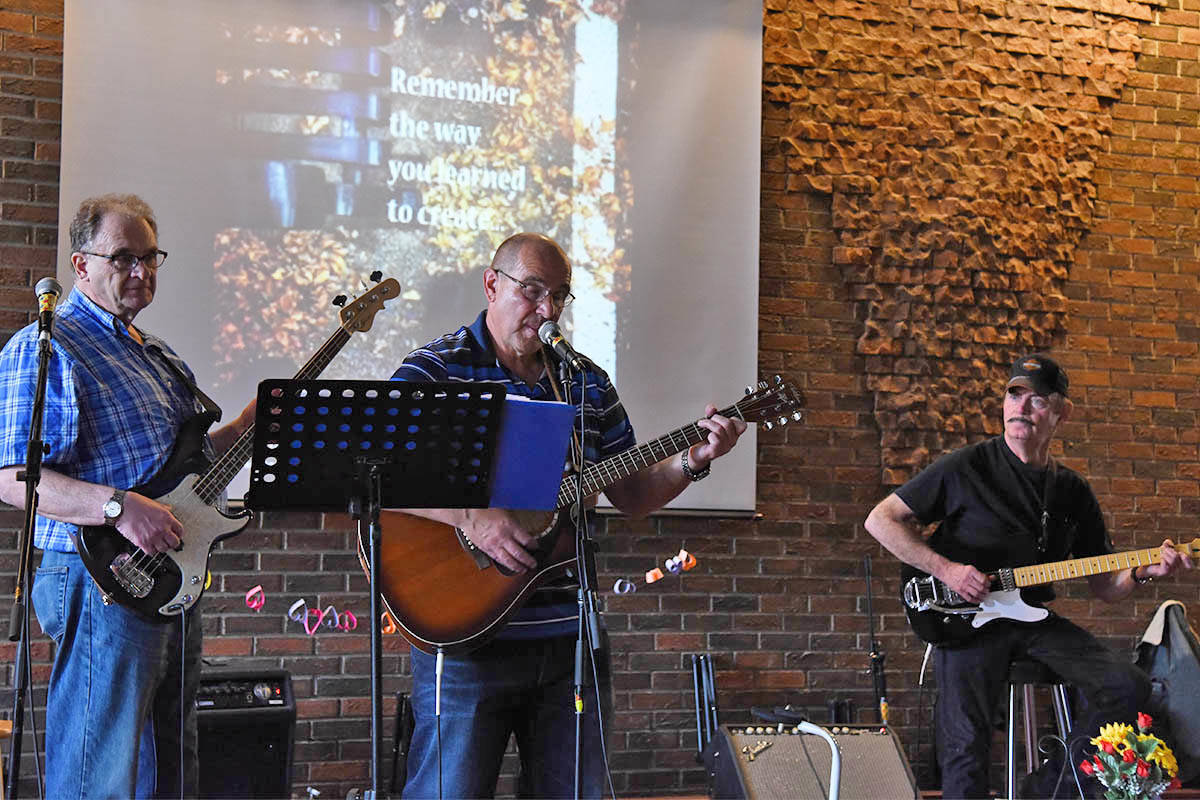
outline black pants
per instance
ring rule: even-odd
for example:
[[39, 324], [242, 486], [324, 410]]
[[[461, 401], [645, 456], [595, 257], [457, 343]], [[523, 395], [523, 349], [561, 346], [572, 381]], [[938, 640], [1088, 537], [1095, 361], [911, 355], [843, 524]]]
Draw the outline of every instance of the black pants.
[[[1019, 657], [1041, 662], [1082, 692], [1087, 703], [1086, 718], [1075, 720], [1075, 734], [1095, 737], [1104, 723], [1124, 721], [1134, 725], [1137, 711], [1143, 710], [1151, 691], [1149, 677], [1126, 658], [1118, 656], [1084, 629], [1054, 614], [1041, 623], [1019, 623], [1001, 619], [986, 624], [966, 646], [936, 648], [935, 667], [939, 688], [936, 720], [944, 798], [987, 798], [991, 743], [993, 738], [992, 715], [1005, 689], [1009, 662]], [[1070, 753], [1073, 759], [1079, 750], [1077, 744]], [[1075, 782], [1068, 776], [1071, 792]]]

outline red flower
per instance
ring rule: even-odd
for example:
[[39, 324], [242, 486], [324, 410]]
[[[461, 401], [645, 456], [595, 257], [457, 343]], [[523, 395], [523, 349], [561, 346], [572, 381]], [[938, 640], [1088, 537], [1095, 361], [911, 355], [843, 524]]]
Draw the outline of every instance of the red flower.
[[1138, 758], [1137, 763], [1136, 772], [1139, 777], [1144, 778], [1149, 775], [1149, 764], [1145, 761]]
[[1137, 755], [1132, 748], [1128, 748], [1124, 750], [1122, 756], [1124, 763], [1134, 763], [1137, 759]]
[[1101, 747], [1105, 753], [1111, 755], [1115, 755], [1115, 749], [1112, 743], [1106, 740], [1101, 742]]
[[1152, 727], [1153, 719], [1151, 716], [1141, 712], [1138, 712], [1137, 717], [1137, 725], [1140, 731], [1144, 733], [1147, 730]]
[[1080, 770], [1089, 776], [1094, 774], [1095, 768], [1090, 760], [1084, 760], [1079, 766]]

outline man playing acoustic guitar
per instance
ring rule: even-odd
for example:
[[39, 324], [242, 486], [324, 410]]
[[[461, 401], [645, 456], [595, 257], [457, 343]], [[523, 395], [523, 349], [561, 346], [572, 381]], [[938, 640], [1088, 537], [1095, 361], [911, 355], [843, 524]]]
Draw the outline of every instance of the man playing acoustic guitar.
[[[501, 763], [511, 734], [516, 736], [521, 759], [519, 797], [572, 797], [574, 761], [574, 655], [577, 624], [576, 591], [560, 587], [538, 590], [494, 640], [467, 654], [444, 659], [440, 760], [434, 714], [435, 657], [413, 647], [413, 706], [416, 721], [404, 798], [493, 796]], [[523, 232], [502, 242], [482, 278], [488, 307], [472, 324], [411, 353], [393, 377], [409, 381], [492, 381], [504, 384], [508, 392], [538, 400], [555, 400], [557, 390], [538, 331], [547, 320], [556, 321], [570, 299], [571, 265], [560, 246], [546, 237]], [[709, 463], [730, 450], [746, 427], [745, 421], [723, 417], [711, 405], [697, 424], [708, 437], [680, 453], [610, 484], [604, 493], [619, 510], [637, 516], [653, 512], [709, 472]], [[510, 513], [500, 509], [443, 509], [412, 512], [457, 527], [465, 538], [503, 568], [519, 573], [536, 568], [535, 539]], [[607, 374], [584, 358], [582, 382], [586, 385], [584, 455], [589, 464], [622, 452], [636, 444], [632, 428]], [[581, 796], [598, 797], [605, 792], [605, 774], [594, 693], [586, 691]], [[595, 659], [606, 723], [612, 715], [607, 651]], [[573, 379], [569, 403], [580, 406], [580, 377]], [[468, 576], [460, 591], [472, 592]]]
[[[1051, 437], [1072, 412], [1066, 373], [1051, 357], [1032, 355], [1014, 362], [1003, 400], [1003, 435], [965, 447], [940, 459], [879, 503], [866, 519], [865, 529], [903, 562], [931, 575], [970, 604], [984, 601], [994, 587], [989, 571], [1078, 557], [1102, 556], [1114, 552], [1097, 501], [1085, 478], [1049, 458]], [[1037, 623], [998, 618], [973, 630], [969, 639], [936, 647], [935, 668], [939, 690], [935, 716], [943, 780], [944, 798], [987, 798], [993, 711], [1006, 682], [1008, 665], [1015, 658], [1038, 660], [1085, 694], [1090, 718], [1076, 722], [1075, 731], [1093, 732], [1109, 721], [1133, 722], [1151, 696], [1148, 676], [1080, 627], [1053, 613]], [[1115, 603], [1129, 596], [1137, 586], [1193, 565], [1165, 539], [1159, 562], [1086, 576], [1093, 595]], [[1053, 788], [1058, 769], [1049, 767], [1035, 778], [1037, 797], [1046, 797]], [[1054, 598], [1049, 585], [1025, 591], [1025, 601], [1039, 604]], [[927, 544], [921, 536], [923, 526], [940, 523]]]

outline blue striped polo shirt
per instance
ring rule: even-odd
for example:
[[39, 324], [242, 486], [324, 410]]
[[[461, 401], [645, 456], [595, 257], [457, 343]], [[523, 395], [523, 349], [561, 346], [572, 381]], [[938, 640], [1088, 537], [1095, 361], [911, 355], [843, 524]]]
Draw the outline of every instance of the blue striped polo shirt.
[[[473, 323], [411, 352], [393, 375], [393, 380], [494, 382], [505, 385], [507, 393], [544, 401], [556, 400], [550, 374], [545, 374], [532, 386], [511, 374], [499, 361], [486, 326], [486, 309]], [[572, 382], [569, 400], [578, 409], [582, 403], [585, 429], [583, 448], [587, 463], [594, 463], [629, 449], [636, 443], [633, 428], [608, 375], [585, 357], [584, 381], [587, 394], [581, 398], [581, 381], [577, 378]], [[524, 607], [515, 614], [498, 638], [526, 638], [575, 634], [577, 626], [577, 607], [572, 592], [570, 602], [561, 590], [538, 590]]]

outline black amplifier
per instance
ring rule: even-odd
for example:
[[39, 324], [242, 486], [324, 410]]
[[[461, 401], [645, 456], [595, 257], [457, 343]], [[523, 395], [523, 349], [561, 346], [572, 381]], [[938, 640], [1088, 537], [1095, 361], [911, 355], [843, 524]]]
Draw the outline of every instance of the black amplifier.
[[290, 680], [286, 672], [257, 671], [253, 672], [223, 674], [213, 672], [202, 674], [195, 701], [197, 710], [233, 709], [246, 709], [266, 707], [294, 708]]
[[203, 671], [195, 700], [200, 771], [199, 794], [201, 798], [282, 798], [292, 797], [291, 774], [296, 709], [289, 672], [277, 669], [236, 671]]

